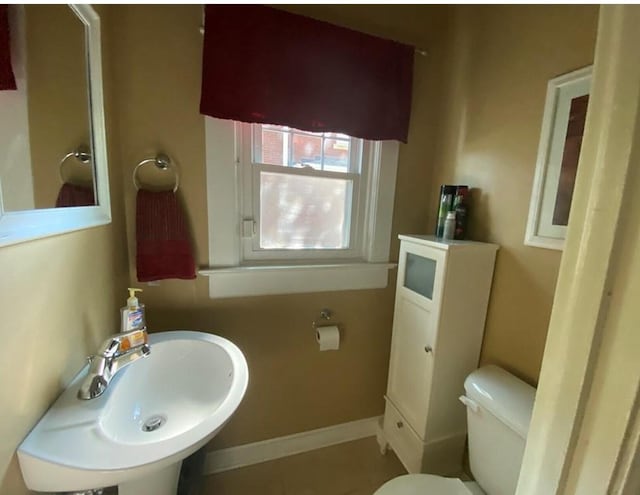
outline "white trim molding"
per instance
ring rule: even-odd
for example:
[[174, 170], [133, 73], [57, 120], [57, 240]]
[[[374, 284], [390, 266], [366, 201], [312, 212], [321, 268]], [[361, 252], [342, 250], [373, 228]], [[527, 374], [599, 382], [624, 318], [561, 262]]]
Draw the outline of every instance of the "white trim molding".
[[268, 261], [244, 260], [242, 244], [243, 219], [241, 213], [242, 189], [240, 165], [243, 154], [242, 134], [233, 121], [205, 117], [209, 238], [209, 267], [200, 270], [198, 274], [209, 277], [210, 297], [216, 298], [329, 291], [385, 288], [388, 283], [388, 270], [396, 265], [389, 263], [390, 243], [399, 147], [396, 141], [371, 142], [370, 160], [367, 177], [363, 243], [360, 255], [346, 259], [296, 259], [294, 251], [289, 259]]
[[323, 428], [224, 449], [208, 452], [205, 463], [204, 474], [208, 475], [263, 462], [297, 454], [376, 435], [376, 428], [382, 416], [376, 416]]
[[388, 283], [388, 271], [397, 265], [389, 263], [347, 263], [343, 264], [242, 266], [225, 268], [199, 270], [199, 274], [209, 277], [210, 298], [221, 298], [281, 294], [319, 292], [350, 289], [350, 290], [384, 288]]

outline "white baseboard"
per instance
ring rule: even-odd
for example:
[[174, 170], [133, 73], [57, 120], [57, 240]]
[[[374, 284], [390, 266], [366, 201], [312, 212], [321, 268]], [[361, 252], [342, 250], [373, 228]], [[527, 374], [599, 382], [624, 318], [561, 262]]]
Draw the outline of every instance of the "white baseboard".
[[204, 471], [205, 475], [216, 473], [301, 453], [329, 446], [376, 435], [376, 429], [380, 417], [374, 417], [341, 424], [253, 443], [212, 451], [207, 454]]

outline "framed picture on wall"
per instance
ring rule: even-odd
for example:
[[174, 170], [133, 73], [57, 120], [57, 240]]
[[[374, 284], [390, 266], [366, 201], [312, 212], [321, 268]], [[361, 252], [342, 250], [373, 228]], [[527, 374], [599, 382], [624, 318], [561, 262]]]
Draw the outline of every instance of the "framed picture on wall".
[[590, 66], [549, 80], [534, 180], [530, 204], [525, 240], [526, 245], [559, 250], [563, 250], [585, 124], [590, 90], [592, 67]]

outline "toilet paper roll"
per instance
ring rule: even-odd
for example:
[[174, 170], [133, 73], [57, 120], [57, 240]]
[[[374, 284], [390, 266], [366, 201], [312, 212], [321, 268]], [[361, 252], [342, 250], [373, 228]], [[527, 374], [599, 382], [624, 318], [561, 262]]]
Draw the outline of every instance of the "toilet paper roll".
[[339, 350], [340, 337], [339, 328], [336, 326], [324, 326], [316, 328], [316, 339], [319, 344], [319, 351], [335, 350]]

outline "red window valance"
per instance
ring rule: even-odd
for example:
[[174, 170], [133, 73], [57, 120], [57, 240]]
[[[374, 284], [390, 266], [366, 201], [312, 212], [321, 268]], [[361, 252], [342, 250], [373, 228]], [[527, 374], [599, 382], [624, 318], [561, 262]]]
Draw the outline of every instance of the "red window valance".
[[210, 116], [247, 122], [277, 124], [316, 132], [337, 132], [372, 140], [396, 139], [406, 143], [410, 116], [413, 63], [413, 47], [265, 6], [206, 5], [202, 87], [200, 112]]
[[8, 6], [3, 3], [0, 7], [0, 90], [16, 90], [16, 84], [11, 63], [10, 39], [8, 13]]

